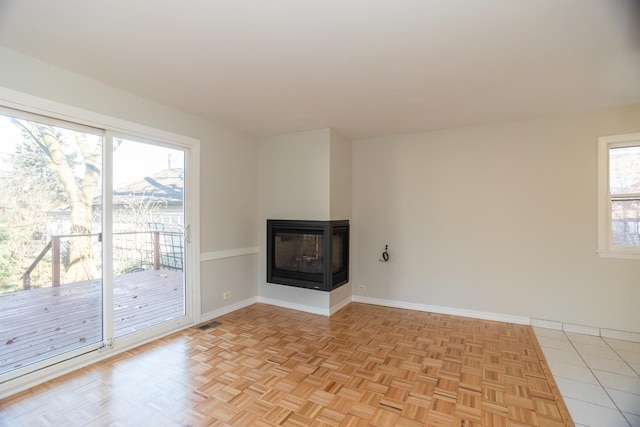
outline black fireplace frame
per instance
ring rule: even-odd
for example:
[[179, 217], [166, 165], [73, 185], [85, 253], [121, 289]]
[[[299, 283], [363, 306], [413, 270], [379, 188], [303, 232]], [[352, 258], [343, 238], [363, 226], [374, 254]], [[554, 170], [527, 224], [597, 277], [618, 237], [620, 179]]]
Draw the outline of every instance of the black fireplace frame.
[[[285, 220], [267, 219], [267, 282], [322, 291], [331, 291], [349, 282], [349, 220], [320, 221], [314, 220]], [[324, 258], [322, 274], [317, 274], [287, 271], [276, 268], [275, 263], [275, 234], [284, 231], [288, 233], [313, 234], [321, 234], [323, 238], [323, 250]], [[344, 270], [334, 273], [332, 269], [333, 249], [332, 240], [335, 231], [344, 235], [342, 255]]]

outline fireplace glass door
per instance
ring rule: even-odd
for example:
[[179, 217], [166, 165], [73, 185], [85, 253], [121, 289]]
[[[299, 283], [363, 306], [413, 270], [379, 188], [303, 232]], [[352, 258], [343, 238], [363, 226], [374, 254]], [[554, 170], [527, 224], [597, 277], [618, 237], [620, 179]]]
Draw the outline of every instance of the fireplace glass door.
[[298, 233], [283, 231], [278, 231], [275, 236], [275, 268], [292, 272], [296, 272], [321, 275], [323, 272], [323, 263], [324, 257], [323, 250], [324, 240], [322, 234], [318, 232], [306, 232]]

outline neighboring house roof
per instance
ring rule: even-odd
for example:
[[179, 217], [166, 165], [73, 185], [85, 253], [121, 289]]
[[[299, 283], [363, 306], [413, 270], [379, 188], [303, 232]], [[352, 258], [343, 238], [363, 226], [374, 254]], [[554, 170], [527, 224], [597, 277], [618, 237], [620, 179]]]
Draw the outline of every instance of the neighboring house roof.
[[[170, 206], [177, 206], [182, 205], [183, 201], [184, 185], [184, 171], [181, 167], [162, 170], [138, 180], [125, 184], [114, 189], [113, 196], [113, 207], [120, 207], [131, 204], [133, 196], [137, 204], [156, 205], [160, 208]], [[52, 214], [60, 213], [63, 214], [70, 212], [70, 205], [66, 204], [46, 211]], [[95, 196], [93, 203], [94, 208], [102, 204], [101, 196]], [[101, 193], [101, 189], [97, 192]]]
[[184, 170], [181, 168], [172, 168], [159, 171], [136, 181], [120, 186], [113, 191], [113, 206], [130, 204], [132, 195], [136, 197], [137, 201], [147, 203], [157, 203], [171, 205], [183, 204], [184, 184]]

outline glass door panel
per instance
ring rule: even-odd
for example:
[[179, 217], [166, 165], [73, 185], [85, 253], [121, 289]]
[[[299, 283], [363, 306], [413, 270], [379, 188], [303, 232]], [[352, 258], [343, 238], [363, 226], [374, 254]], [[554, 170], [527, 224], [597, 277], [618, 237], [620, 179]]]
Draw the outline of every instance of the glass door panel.
[[103, 289], [101, 275], [101, 218], [102, 214], [101, 185], [103, 135], [100, 131], [46, 119], [29, 119], [0, 115], [0, 237], [0, 376], [25, 367], [97, 348], [103, 344]]
[[115, 138], [113, 148], [113, 196], [112, 200], [113, 220], [113, 303], [114, 337], [120, 337], [185, 315], [184, 234], [184, 174], [185, 156], [182, 150], [124, 139]]

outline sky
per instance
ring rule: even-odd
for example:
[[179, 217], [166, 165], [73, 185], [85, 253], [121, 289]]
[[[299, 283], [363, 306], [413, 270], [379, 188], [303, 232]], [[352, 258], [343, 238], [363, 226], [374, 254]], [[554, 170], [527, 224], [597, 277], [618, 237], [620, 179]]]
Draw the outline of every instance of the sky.
[[16, 141], [20, 141], [21, 135], [16, 126], [9, 122], [6, 116], [0, 115], [0, 170], [3, 171], [11, 170], [11, 166], [8, 162], [8, 154], [14, 152]]
[[134, 181], [145, 177], [157, 171], [169, 168], [169, 155], [171, 155], [171, 168], [183, 167], [183, 152], [173, 149], [130, 141], [125, 140], [114, 152], [114, 187]]
[[[114, 187], [136, 181], [156, 172], [165, 169], [170, 166], [174, 168], [183, 167], [184, 155], [182, 151], [133, 141], [124, 140], [117, 148], [113, 154], [114, 162]], [[23, 139], [20, 130], [8, 120], [6, 116], [0, 115], [0, 171], [11, 171], [10, 154], [15, 152], [16, 145]]]

